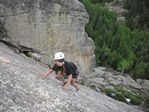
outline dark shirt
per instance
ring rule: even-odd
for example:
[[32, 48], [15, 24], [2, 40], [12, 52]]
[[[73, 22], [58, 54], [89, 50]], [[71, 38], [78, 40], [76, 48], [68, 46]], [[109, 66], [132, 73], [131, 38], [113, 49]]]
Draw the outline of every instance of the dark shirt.
[[78, 75], [76, 73], [76, 69], [73, 64], [69, 63], [70, 62], [65, 61], [64, 65], [66, 70], [66, 74], [68, 75], [72, 74], [73, 75]]
[[51, 69], [56, 72], [61, 71], [63, 71], [63, 67], [62, 66], [58, 66], [55, 64]]
[[55, 64], [51, 69], [56, 72], [61, 71], [65, 72], [67, 76], [72, 74], [74, 76], [78, 75], [76, 73], [76, 68], [74, 67], [75, 66], [70, 63], [66, 61], [65, 62], [63, 66], [58, 66]]

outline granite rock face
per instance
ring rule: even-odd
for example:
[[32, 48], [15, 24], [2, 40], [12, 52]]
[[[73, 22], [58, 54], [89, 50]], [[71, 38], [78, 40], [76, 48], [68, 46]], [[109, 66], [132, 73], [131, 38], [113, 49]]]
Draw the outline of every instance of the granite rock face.
[[131, 78], [130, 74], [124, 74], [120, 72], [118, 72], [110, 68], [102, 67], [96, 67], [98, 68], [94, 68], [94, 72], [93, 72], [88, 75], [84, 76], [83, 81], [83, 82], [86, 86], [95, 87], [95, 88], [97, 91], [101, 89], [102, 90], [104, 88], [122, 87], [128, 89], [132, 89], [136, 91], [137, 93], [138, 91], [138, 90], [148, 94], [149, 90], [149, 80], [141, 79], [133, 80], [135, 79]]
[[1, 18], [5, 22], [5, 26], [7, 30], [8, 34], [8, 35], [12, 41], [17, 41], [22, 45], [36, 49], [37, 49], [43, 52], [41, 53], [45, 53], [48, 55], [43, 55], [42, 58], [43, 61], [52, 64], [53, 62], [53, 58], [55, 53], [59, 51], [63, 51], [64, 52], [66, 56], [66, 60], [71, 61], [72, 61], [80, 67], [81, 72], [81, 76], [91, 72], [95, 66], [94, 43], [91, 38], [88, 37], [84, 30], [85, 25], [86, 25], [89, 20], [89, 17], [82, 3], [81, 3], [77, 0], [12, 0], [14, 1], [8, 0], [1, 0], [0, 5], [0, 20]]
[[35, 61], [30, 58], [23, 56], [25, 55], [20, 55], [16, 54], [6, 46], [4, 44], [0, 43], [0, 112], [142, 112], [142, 111], [123, 103], [110, 98], [103, 94], [99, 93], [96, 92], [84, 86], [81, 86], [81, 88], [79, 92], [75, 92], [77, 91], [72, 87], [70, 87], [67, 91], [62, 89], [61, 84], [61, 82], [57, 81], [53, 76], [49, 76], [48, 78], [44, 80], [40, 78], [38, 74], [45, 72], [47, 69]]

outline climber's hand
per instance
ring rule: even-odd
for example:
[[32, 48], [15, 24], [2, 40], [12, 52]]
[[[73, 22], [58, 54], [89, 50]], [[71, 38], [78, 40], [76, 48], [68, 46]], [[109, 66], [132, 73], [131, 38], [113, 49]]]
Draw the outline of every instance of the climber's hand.
[[42, 78], [43, 79], [47, 78], [47, 74], [39, 74], [39, 77], [37, 78]]
[[47, 69], [49, 70], [45, 73], [40, 75], [41, 78], [44, 79], [48, 77], [53, 71], [52, 69]]

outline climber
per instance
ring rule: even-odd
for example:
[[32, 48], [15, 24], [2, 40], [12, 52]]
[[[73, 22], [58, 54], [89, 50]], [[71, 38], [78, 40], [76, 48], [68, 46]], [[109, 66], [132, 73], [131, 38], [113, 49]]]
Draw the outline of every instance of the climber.
[[48, 69], [47, 73], [43, 74], [42, 77], [45, 78], [49, 76], [54, 70], [56, 74], [56, 79], [63, 81], [63, 88], [67, 90], [70, 85], [70, 84], [74, 87], [75, 87], [78, 92], [80, 87], [77, 83], [77, 77], [79, 73], [77, 69], [76, 65], [71, 62], [68, 62], [64, 60], [64, 53], [62, 52], [57, 52], [55, 55], [54, 61], [55, 59], [55, 65], [51, 68]]

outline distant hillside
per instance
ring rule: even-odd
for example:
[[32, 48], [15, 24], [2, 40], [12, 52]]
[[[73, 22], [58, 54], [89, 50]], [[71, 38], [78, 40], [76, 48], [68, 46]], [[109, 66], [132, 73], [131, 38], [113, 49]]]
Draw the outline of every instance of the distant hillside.
[[[126, 15], [126, 26], [125, 24], [121, 24], [117, 22], [117, 14], [114, 12], [112, 12], [105, 8], [104, 4], [106, 3], [104, 2], [110, 2], [114, 0], [81, 0], [84, 4], [88, 13], [90, 17], [89, 23], [87, 24], [85, 29], [89, 36], [95, 41], [96, 47], [95, 51], [96, 57], [97, 67], [98, 65], [102, 65], [104, 66], [109, 65], [115, 69], [124, 73], [130, 73], [135, 80], [136, 78], [149, 79], [149, 48], [149, 32], [146, 32], [142, 29], [145, 27], [140, 28], [134, 25], [137, 25], [130, 21], [134, 26], [133, 27], [129, 27], [129, 22], [128, 22], [130, 18], [135, 18], [135, 16], [130, 13], [139, 14], [138, 9], [133, 12], [133, 5], [128, 8], [128, 4], [124, 4], [125, 2], [121, 0], [115, 0], [115, 5], [123, 5], [127, 8], [129, 13], [125, 14], [130, 16], [128, 18]], [[136, 4], [141, 7], [143, 6], [140, 4]], [[145, 16], [146, 15], [142, 15], [141, 17]], [[144, 24], [146, 24], [147, 20], [146, 23], [144, 20]], [[133, 0], [134, 2], [135, 4], [135, 0]], [[147, 12], [145, 11], [146, 12], [142, 14], [144, 14]]]

